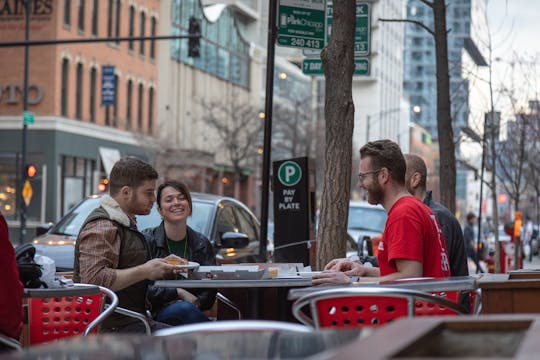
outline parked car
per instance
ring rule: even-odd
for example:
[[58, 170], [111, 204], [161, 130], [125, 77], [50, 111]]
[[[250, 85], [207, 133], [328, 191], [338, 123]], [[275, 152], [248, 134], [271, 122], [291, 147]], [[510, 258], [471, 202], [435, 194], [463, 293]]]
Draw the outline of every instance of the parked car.
[[[387, 214], [384, 208], [380, 205], [372, 205], [365, 201], [356, 201], [350, 201], [348, 221], [348, 233], [351, 238], [347, 245], [347, 257], [354, 254], [363, 255], [374, 255], [369, 250], [369, 242], [363, 240], [368, 237], [372, 242], [370, 244], [377, 244], [383, 232], [387, 218]], [[373, 252], [376, 253], [376, 248]]]
[[[208, 237], [214, 246], [218, 263], [255, 262], [259, 261], [259, 221], [247, 207], [239, 201], [229, 197], [192, 192], [193, 214], [189, 217], [187, 222], [190, 227]], [[99, 205], [100, 195], [94, 195], [83, 200], [73, 208], [55, 224], [41, 227], [35, 232], [39, 235], [33, 241], [37, 254], [48, 256], [54, 260], [58, 271], [72, 271], [73, 267], [74, 247], [75, 241], [80, 229], [90, 212]], [[139, 230], [157, 226], [162, 222], [155, 203], [150, 215], [137, 216], [137, 223]]]

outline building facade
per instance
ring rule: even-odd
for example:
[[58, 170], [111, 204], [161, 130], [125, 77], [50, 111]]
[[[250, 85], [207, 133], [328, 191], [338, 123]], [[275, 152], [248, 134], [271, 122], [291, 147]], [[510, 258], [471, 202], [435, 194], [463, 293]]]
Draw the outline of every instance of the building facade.
[[[39, 170], [38, 176], [31, 184], [33, 190], [27, 213], [28, 232], [25, 241], [33, 236], [32, 227], [44, 222], [54, 222], [85, 196], [98, 192], [98, 184], [107, 177], [112, 165], [120, 156], [133, 155], [148, 159], [150, 155], [144, 144], [149, 143], [156, 132], [157, 60], [159, 44], [154, 41], [115, 41], [116, 37], [153, 35], [159, 32], [159, 1], [98, 1], [44, 1], [31, 6], [29, 40], [97, 39], [112, 38], [108, 41], [79, 44], [57, 44], [29, 47], [29, 79], [28, 110], [35, 114], [35, 122], [27, 127], [27, 163], [36, 164]], [[4, 47], [0, 53], [0, 180], [0, 207], [10, 226], [12, 241], [18, 238], [19, 218], [18, 210], [20, 206], [17, 194], [23, 167], [21, 162], [24, 64], [24, 47]], [[0, 42], [21, 41], [25, 36], [25, 9], [20, 5], [0, 12]], [[111, 76], [116, 86], [109, 106], [102, 106], [102, 91], [103, 69], [105, 65], [113, 66]]]

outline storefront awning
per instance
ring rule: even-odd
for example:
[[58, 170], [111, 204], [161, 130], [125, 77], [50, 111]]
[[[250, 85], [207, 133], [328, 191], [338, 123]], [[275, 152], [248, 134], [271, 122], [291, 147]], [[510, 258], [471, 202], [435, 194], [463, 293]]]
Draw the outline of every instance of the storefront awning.
[[109, 148], [103, 147], [99, 147], [99, 152], [103, 166], [106, 172], [108, 178], [110, 175], [110, 173], [114, 165], [121, 157], [121, 155], [118, 149]]

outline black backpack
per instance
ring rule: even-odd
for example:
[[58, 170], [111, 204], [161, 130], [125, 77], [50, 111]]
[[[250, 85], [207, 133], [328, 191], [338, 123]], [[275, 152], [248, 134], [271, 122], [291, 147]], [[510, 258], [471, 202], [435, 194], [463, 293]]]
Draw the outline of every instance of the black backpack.
[[36, 248], [32, 244], [28, 243], [15, 248], [15, 254], [18, 267], [19, 275], [20, 279], [22, 283], [25, 288], [38, 288], [43, 287], [47, 288], [47, 286], [44, 282], [40, 280], [42, 273], [42, 267], [34, 261], [34, 257], [36, 252]]

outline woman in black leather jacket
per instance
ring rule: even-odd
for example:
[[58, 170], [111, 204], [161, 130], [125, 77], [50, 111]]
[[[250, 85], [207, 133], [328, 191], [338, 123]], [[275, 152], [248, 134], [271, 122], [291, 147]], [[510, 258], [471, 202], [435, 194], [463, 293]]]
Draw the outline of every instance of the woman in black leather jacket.
[[[157, 194], [158, 210], [163, 220], [159, 226], [144, 230], [143, 233], [148, 243], [152, 257], [166, 257], [173, 254], [187, 260], [196, 262], [202, 265], [215, 265], [216, 261], [212, 244], [206, 237], [187, 226], [187, 219], [192, 213], [192, 200], [186, 184], [174, 181], [167, 181], [158, 187]], [[202, 311], [210, 309], [214, 303], [217, 291], [216, 289], [192, 289], [188, 291], [184, 289], [162, 288], [150, 286], [148, 296], [152, 306], [153, 315], [155, 320], [172, 325], [177, 325], [200, 322], [209, 320]]]

